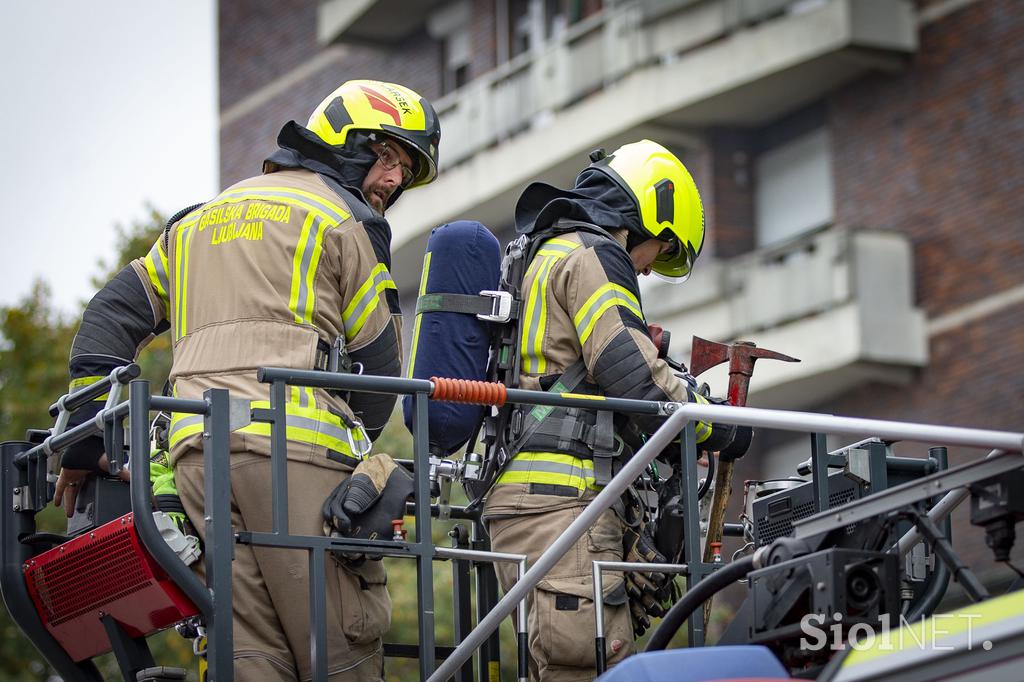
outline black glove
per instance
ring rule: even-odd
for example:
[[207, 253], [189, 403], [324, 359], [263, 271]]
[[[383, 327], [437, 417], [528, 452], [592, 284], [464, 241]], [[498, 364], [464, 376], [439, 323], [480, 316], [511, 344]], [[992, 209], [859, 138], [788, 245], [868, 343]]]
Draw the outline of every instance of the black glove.
[[[673, 596], [672, 576], [659, 572], [628, 571], [624, 573], [624, 583], [630, 606], [630, 611], [634, 632], [638, 637], [650, 627], [650, 616], [660, 617], [667, 613], [663, 603]], [[643, 504], [636, 494], [627, 494], [622, 497], [624, 505], [623, 522], [623, 561], [628, 562], [659, 563], [668, 563], [666, 557], [659, 552], [654, 539], [651, 535], [652, 526], [646, 523]]]
[[[718, 452], [720, 461], [733, 461], [743, 456], [748, 450], [752, 440], [753, 428], [749, 426], [713, 423], [711, 435], [703, 442], [699, 444], [699, 449], [710, 452]], [[712, 397], [707, 399], [711, 404], [728, 405], [727, 400]]]
[[[414, 483], [411, 475], [386, 454], [377, 454], [358, 464], [351, 476], [336, 487], [323, 504], [324, 534], [330, 537], [348, 537], [366, 539], [391, 539], [393, 532], [392, 520], [404, 518], [406, 500], [414, 494]], [[350, 562], [361, 562], [365, 556], [361, 554], [342, 553], [344, 559]], [[380, 559], [380, 554], [371, 558]]]
[[[68, 469], [81, 470], [87, 470], [109, 476], [109, 471], [105, 471], [100, 467], [99, 462], [104, 453], [104, 438], [100, 435], [93, 435], [68, 447], [61, 455], [61, 466]], [[105, 406], [105, 401], [91, 401], [70, 415], [66, 431], [92, 420]]]

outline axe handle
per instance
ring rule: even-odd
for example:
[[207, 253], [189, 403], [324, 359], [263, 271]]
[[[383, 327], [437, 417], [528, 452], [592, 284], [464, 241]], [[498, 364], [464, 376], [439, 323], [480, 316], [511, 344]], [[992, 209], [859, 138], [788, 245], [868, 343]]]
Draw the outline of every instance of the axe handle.
[[[712, 558], [712, 543], [722, 543], [725, 515], [731, 493], [734, 462], [719, 459], [717, 463], [716, 478], [708, 521], [706, 542], [704, 546], [703, 561], [710, 562]], [[713, 599], [709, 598], [704, 605], [704, 618], [705, 632], [710, 617]]]

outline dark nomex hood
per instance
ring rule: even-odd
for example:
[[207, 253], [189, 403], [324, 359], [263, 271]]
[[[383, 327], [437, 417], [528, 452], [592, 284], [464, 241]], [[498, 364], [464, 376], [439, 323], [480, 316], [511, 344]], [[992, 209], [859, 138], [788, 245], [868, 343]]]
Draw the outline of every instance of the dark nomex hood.
[[515, 223], [517, 232], [521, 234], [548, 227], [561, 218], [591, 223], [607, 230], [626, 229], [632, 242], [637, 238], [646, 238], [635, 202], [617, 183], [600, 170], [589, 168], [581, 172], [572, 190], [561, 189], [546, 183], [536, 182], [530, 184], [519, 198], [515, 210]]
[[[358, 131], [352, 132], [346, 144], [343, 148], [328, 147], [313, 133], [294, 121], [288, 121], [280, 131], [277, 140], [279, 148], [264, 160], [264, 174], [278, 168], [301, 168], [330, 177], [350, 191], [372, 209], [361, 192], [362, 185], [370, 169], [379, 157], [370, 149], [368, 135]], [[402, 192], [402, 187], [397, 187], [388, 200], [387, 208], [393, 205]]]

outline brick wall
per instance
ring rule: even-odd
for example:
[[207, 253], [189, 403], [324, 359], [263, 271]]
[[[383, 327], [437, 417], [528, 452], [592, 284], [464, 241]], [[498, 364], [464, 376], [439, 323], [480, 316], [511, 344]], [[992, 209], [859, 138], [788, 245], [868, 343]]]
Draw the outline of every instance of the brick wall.
[[257, 106], [250, 112], [221, 126], [221, 185], [226, 186], [260, 172], [261, 160], [276, 148], [276, 136], [282, 125], [292, 119], [304, 124], [309, 114], [322, 99], [345, 80], [367, 78], [403, 83], [427, 98], [436, 99], [441, 91], [440, 44], [428, 37], [424, 29], [411, 36], [397, 49], [376, 49], [359, 45], [328, 48], [339, 57], [306, 78], [296, 79], [291, 73], [323, 52], [316, 40], [316, 3], [258, 3], [251, 0], [225, 0], [220, 3], [220, 49], [221, 111], [259, 92], [279, 79], [294, 79], [282, 92]]
[[934, 316], [992, 293], [1021, 283], [1021, 265], [1024, 261], [1024, 163], [1024, 68], [1024, 14], [1014, 0], [984, 0], [921, 28], [921, 46], [907, 72], [891, 76], [870, 76], [836, 94], [829, 102], [834, 152], [837, 218], [843, 222], [898, 230], [910, 236], [915, 250], [915, 283], [921, 305]]
[[304, 0], [277, 0], [271, 3], [260, 0], [222, 0], [218, 5], [220, 108], [225, 109], [262, 87], [269, 81], [286, 73], [313, 58], [320, 48], [316, 39], [317, 3]]
[[[833, 140], [837, 219], [843, 223], [893, 229], [907, 234], [913, 244], [917, 301], [931, 318], [1024, 283], [1024, 71], [1024, 17], [1014, 0], [986, 0], [971, 5], [921, 29], [921, 47], [906, 72], [892, 76], [872, 75], [835, 94], [829, 101], [829, 118]], [[1015, 305], [930, 338], [930, 362], [908, 387], [868, 385], [818, 409], [839, 414], [1018, 431], [1024, 430], [1024, 372], [1024, 305]], [[982, 533], [967, 523], [966, 504], [954, 517], [955, 546], [974, 567], [1007, 578], [1010, 570], [993, 565]], [[985, 454], [977, 450], [950, 448], [951, 464]], [[925, 453], [926, 445], [900, 444], [897, 449], [914, 457]]]

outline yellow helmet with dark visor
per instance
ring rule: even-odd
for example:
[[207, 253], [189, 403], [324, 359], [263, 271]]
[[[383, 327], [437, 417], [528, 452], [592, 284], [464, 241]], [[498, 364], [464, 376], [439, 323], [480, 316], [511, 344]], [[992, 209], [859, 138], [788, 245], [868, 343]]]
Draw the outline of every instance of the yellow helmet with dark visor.
[[343, 84], [324, 99], [311, 115], [306, 127], [329, 146], [342, 147], [347, 143], [349, 132], [358, 131], [389, 136], [401, 142], [414, 158], [414, 176], [409, 188], [431, 183], [437, 177], [438, 151], [440, 128], [438, 118], [430, 102], [409, 88], [397, 84], [371, 80], [352, 80]]
[[689, 276], [704, 243], [704, 214], [701, 200], [695, 183], [685, 167], [674, 154], [658, 143], [646, 139], [624, 145], [609, 155], [596, 157], [590, 168], [601, 170], [632, 196], [637, 206], [643, 228], [651, 237], [672, 243], [674, 248], [656, 258], [652, 268], [657, 275], [670, 281], [683, 281]]

